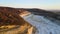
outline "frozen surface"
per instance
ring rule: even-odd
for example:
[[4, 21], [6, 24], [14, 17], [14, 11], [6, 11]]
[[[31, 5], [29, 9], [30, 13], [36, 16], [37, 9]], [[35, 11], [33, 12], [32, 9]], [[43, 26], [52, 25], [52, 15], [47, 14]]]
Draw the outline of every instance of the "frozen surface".
[[24, 19], [37, 28], [37, 30], [36, 34], [60, 34], [60, 26], [52, 22], [48, 19], [44, 18], [44, 16], [40, 16], [31, 14], [27, 16], [22, 17], [24, 18]]

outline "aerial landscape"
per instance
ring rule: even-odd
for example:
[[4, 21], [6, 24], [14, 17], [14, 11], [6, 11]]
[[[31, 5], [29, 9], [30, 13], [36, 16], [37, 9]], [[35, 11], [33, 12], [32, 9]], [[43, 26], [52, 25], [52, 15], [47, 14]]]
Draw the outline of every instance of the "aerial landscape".
[[60, 7], [59, 3], [60, 3], [58, 0], [24, 0], [26, 1], [22, 0], [17, 0], [19, 1], [15, 0], [10, 0], [4, 1], [6, 0], [1, 0], [0, 3], [0, 34], [60, 34], [60, 8], [59, 5]]
[[[43, 10], [43, 9], [37, 9], [37, 8], [33, 8], [33, 9], [23, 9], [23, 8], [0, 7], [0, 28], [1, 30], [0, 30], [1, 32], [0, 33], [3, 34], [4, 33], [4, 34], [7, 34], [10, 33], [10, 30], [11, 30], [11, 34], [14, 34], [15, 32], [18, 33], [19, 32], [20, 33], [20, 30], [23, 31], [25, 28], [28, 27], [28, 29], [33, 27], [33, 29], [31, 30], [36, 31], [37, 28], [36, 27], [39, 27], [35, 25], [40, 25], [39, 22], [43, 22], [46, 21], [48, 19], [48, 20], [51, 20], [49, 22], [48, 21], [46, 23], [49, 23], [52, 22], [51, 26], [54, 23], [55, 26], [59, 25], [60, 26], [60, 18], [57, 17], [60, 17], [60, 14], [58, 14], [58, 12], [55, 12], [55, 13], [54, 12], [48, 11], [47, 10]], [[36, 21], [36, 23], [35, 24], [32, 21]], [[22, 28], [22, 29], [18, 30], [19, 28]], [[30, 22], [30, 24], [28, 22]], [[57, 25], [55, 25], [56, 23]], [[14, 31], [13, 29], [15, 29]], [[22, 33], [25, 34], [25, 33]], [[29, 20], [29, 19], [31, 19]], [[40, 20], [41, 19], [41, 20]], [[45, 19], [45, 20], [44, 19]], [[32, 21], [31, 21], [32, 20]], [[31, 22], [30, 21], [31, 21]], [[39, 26], [40, 27], [40, 26]], [[43, 27], [43, 26], [42, 26]], [[35, 30], [34, 29], [35, 29]], [[9, 31], [9, 32], [8, 31]], [[17, 31], [17, 32], [16, 31]], [[13, 33], [12, 32], [13, 32]], [[31, 32], [32, 33], [32, 32]], [[27, 34], [27, 33], [26, 34]]]

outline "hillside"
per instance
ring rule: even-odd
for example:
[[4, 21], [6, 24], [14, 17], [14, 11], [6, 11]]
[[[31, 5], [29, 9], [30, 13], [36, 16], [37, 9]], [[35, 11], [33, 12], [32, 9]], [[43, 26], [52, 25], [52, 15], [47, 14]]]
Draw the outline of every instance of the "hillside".
[[[11, 8], [11, 7], [0, 7], [0, 34], [19, 34], [20, 33], [20, 34], [25, 34], [26, 33], [26, 34], [29, 33], [29, 30], [31, 30], [30, 33], [34, 33], [36, 30], [34, 30], [36, 28], [23, 19], [20, 15], [21, 13], [24, 13], [18, 10], [16, 8]], [[31, 28], [33, 28], [31, 29]], [[34, 32], [33, 32], [34, 31]]]
[[[23, 24], [21, 22], [23, 22], [24, 23], [24, 21], [22, 21], [23, 19], [19, 16], [17, 12], [19, 11], [14, 8], [9, 8], [9, 7], [0, 7], [0, 23], [1, 25], [8, 25], [9, 24], [13, 25], [14, 24], [18, 25], [18, 24], [20, 25], [20, 24]], [[19, 23], [20, 22], [20, 23]]]

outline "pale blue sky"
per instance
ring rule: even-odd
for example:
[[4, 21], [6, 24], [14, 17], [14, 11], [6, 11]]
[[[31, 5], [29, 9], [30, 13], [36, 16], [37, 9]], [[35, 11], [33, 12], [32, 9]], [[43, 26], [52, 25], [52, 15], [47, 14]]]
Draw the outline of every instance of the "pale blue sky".
[[36, 8], [49, 9], [60, 9], [60, 0], [0, 0], [0, 6], [7, 6], [20, 8]]

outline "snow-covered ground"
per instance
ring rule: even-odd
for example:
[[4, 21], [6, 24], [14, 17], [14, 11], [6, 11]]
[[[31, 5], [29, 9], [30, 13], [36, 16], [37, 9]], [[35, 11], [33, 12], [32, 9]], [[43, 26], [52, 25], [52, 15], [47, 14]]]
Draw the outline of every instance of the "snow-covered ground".
[[36, 34], [60, 34], [60, 26], [52, 22], [48, 19], [44, 18], [44, 16], [40, 16], [32, 14], [27, 15], [29, 16], [24, 16], [23, 18], [32, 25], [36, 27], [37, 29], [37, 30]]

